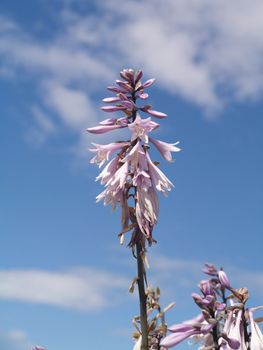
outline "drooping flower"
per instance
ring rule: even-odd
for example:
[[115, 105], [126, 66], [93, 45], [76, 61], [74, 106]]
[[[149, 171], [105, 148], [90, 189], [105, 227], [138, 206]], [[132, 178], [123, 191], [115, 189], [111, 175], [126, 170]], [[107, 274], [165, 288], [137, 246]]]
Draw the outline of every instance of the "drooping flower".
[[172, 187], [174, 187], [173, 183], [169, 180], [161, 170], [152, 162], [148, 153], [146, 154], [148, 162], [149, 172], [151, 179], [153, 185], [155, 186], [157, 190], [161, 192], [165, 195], [167, 191], [170, 191]]
[[106, 133], [110, 131], [118, 129], [127, 127], [128, 125], [128, 119], [125, 117], [121, 117], [123, 118], [117, 118], [119, 119], [113, 118], [107, 119], [99, 123], [101, 125], [94, 127], [88, 128], [87, 131], [94, 134], [101, 134]]
[[146, 119], [142, 119], [138, 113], [137, 114], [135, 120], [131, 123], [128, 126], [132, 133], [131, 140], [132, 141], [138, 138], [142, 140], [146, 143], [148, 143], [148, 133], [154, 130], [159, 127], [159, 124], [152, 121], [150, 117]]
[[167, 336], [161, 340], [160, 345], [166, 348], [174, 347], [186, 339], [193, 337], [198, 336], [199, 340], [200, 340], [208, 334], [214, 326], [214, 324], [210, 324], [205, 321], [204, 316], [201, 314], [195, 318], [191, 320], [183, 322], [183, 323], [175, 325], [167, 328], [172, 333]]
[[250, 348], [252, 350], [263, 350], [263, 336], [261, 331], [259, 327], [255, 321], [254, 320], [253, 313], [250, 309], [249, 312], [249, 317], [251, 333]]
[[175, 146], [179, 144], [179, 141], [176, 142], [171, 144], [172, 143], [167, 143], [163, 141], [162, 141], [149, 137], [150, 142], [154, 144], [155, 148], [156, 147], [163, 157], [165, 159], [170, 162], [172, 161], [172, 157], [171, 152], [179, 152], [181, 149], [178, 147]]
[[93, 152], [97, 154], [92, 158], [90, 162], [93, 163], [98, 164], [100, 168], [105, 162], [109, 160], [109, 156], [114, 152], [119, 149], [120, 149], [129, 145], [129, 143], [127, 142], [114, 142], [116, 143], [111, 143], [104, 145], [93, 143], [91, 144], [95, 146], [95, 148], [89, 149], [92, 153]]
[[205, 263], [204, 266], [205, 267], [201, 270], [205, 273], [211, 276], [217, 276], [217, 273], [218, 271], [214, 265], [209, 263]]

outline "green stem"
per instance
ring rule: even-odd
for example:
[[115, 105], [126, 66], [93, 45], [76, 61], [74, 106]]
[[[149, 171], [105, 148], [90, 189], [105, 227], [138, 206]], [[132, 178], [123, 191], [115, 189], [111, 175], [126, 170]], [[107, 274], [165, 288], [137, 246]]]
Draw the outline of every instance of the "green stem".
[[146, 301], [146, 297], [144, 279], [144, 271], [143, 252], [143, 248], [141, 242], [137, 242], [136, 245], [137, 260], [138, 282], [139, 299], [140, 303], [140, 315], [141, 333], [142, 339], [141, 350], [148, 350], [148, 325], [147, 318]]

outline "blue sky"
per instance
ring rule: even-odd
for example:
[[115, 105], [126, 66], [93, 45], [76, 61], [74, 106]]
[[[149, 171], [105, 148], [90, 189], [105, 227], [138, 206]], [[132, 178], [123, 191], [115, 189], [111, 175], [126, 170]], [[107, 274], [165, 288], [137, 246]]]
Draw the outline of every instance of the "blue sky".
[[161, 4], [155, 0], [137, 1], [123, 1], [45, 0], [3, 0], [0, 4], [0, 19], [1, 149], [0, 248], [0, 348], [4, 350], [29, 350], [33, 344], [41, 344], [49, 350], [104, 348], [115, 350], [132, 349], [132, 317], [138, 313], [136, 298], [128, 294], [128, 287], [135, 274], [135, 262], [128, 249], [119, 246], [117, 235], [120, 229], [119, 212], [95, 203], [95, 197], [102, 189], [93, 181], [99, 170], [88, 163], [92, 155], [87, 151], [91, 142], [105, 143], [120, 138], [121, 133], [95, 137], [87, 134], [85, 130], [106, 117], [100, 109], [102, 98], [109, 96], [105, 88], [118, 78], [119, 70], [127, 67], [142, 68], [146, 78], [155, 77], [157, 82], [149, 91], [153, 107], [168, 114], [155, 136], [171, 143], [180, 140], [183, 151], [176, 155], [176, 163], [160, 165], [176, 186], [166, 199], [161, 198], [161, 214], [154, 234], [158, 244], [149, 250], [150, 282], [161, 287], [164, 305], [175, 300], [176, 306], [167, 317], [170, 324], [196, 315], [197, 310], [190, 297], [202, 275], [202, 264], [207, 261], [224, 266], [236, 287], [248, 286], [252, 304], [260, 304], [263, 290], [262, 255], [262, 200], [263, 196], [262, 135], [263, 78], [262, 55], [263, 5], [261, 1], [166, 0]]

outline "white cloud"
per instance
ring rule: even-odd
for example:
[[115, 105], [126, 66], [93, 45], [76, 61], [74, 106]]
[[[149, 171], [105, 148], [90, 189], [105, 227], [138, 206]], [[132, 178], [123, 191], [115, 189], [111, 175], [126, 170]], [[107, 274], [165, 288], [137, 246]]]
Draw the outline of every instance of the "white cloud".
[[85, 267], [62, 272], [58, 271], [32, 270], [0, 270], [0, 278], [1, 282], [0, 289], [0, 299], [6, 299], [15, 300], [32, 303], [51, 305], [64, 308], [69, 308], [84, 311], [94, 311], [109, 306], [117, 301], [120, 296], [120, 291], [126, 291], [129, 285], [129, 281], [125, 278], [119, 275]]
[[45, 99], [45, 103], [54, 110], [66, 125], [74, 130], [79, 131], [86, 128], [89, 122], [89, 119], [94, 119], [94, 123], [95, 121], [93, 107], [87, 95], [83, 91], [66, 87], [58, 84], [49, 83], [45, 85], [46, 94]]
[[70, 129], [75, 133], [87, 123], [95, 122], [97, 117], [93, 100], [94, 93], [101, 91], [116, 77], [119, 70], [127, 66], [142, 67], [147, 74], [158, 77], [158, 85], [171, 94], [181, 97], [200, 106], [210, 114], [221, 109], [228, 102], [262, 99], [263, 93], [263, 68], [262, 64], [263, 42], [260, 37], [263, 27], [263, 4], [261, 0], [212, 1], [208, 0], [166, 0], [162, 7], [157, 0], [134, 1], [127, 0], [124, 7], [120, 0], [110, 0], [106, 2], [93, 2], [97, 12], [83, 13], [77, 12], [74, 8], [74, 1], [61, 2], [61, 10], [56, 17], [56, 25], [59, 30], [54, 30], [51, 35], [48, 27], [49, 40], [39, 40], [35, 33], [24, 30], [8, 18], [0, 17], [0, 29], [2, 34], [0, 42], [0, 55], [2, 59], [0, 73], [7, 77], [18, 72], [16, 80], [33, 79], [40, 102], [39, 108], [48, 107], [53, 123], [57, 123], [55, 115], [59, 116], [65, 127]]
[[27, 350], [31, 349], [32, 345], [29, 341], [27, 335], [24, 331], [20, 330], [12, 330], [10, 331], [5, 333], [1, 331], [0, 334], [0, 348], [4, 350]]
[[56, 133], [56, 126], [52, 119], [48, 117], [46, 113], [38, 106], [37, 105], [33, 105], [31, 109], [31, 112], [33, 117], [33, 121], [34, 121], [28, 129], [26, 133], [26, 138], [33, 144], [38, 146], [43, 144], [49, 136]]

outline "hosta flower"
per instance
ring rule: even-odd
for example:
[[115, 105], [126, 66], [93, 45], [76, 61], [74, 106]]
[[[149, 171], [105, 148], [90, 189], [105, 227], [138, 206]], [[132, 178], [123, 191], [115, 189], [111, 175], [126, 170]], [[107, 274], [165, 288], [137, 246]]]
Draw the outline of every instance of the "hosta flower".
[[214, 324], [208, 324], [205, 320], [202, 314], [191, 320], [182, 323], [167, 328], [172, 333], [162, 339], [160, 345], [166, 348], [174, 347], [186, 339], [197, 336], [200, 341], [205, 340], [202, 338], [206, 337], [214, 326]]
[[[109, 86], [108, 90], [117, 94], [111, 97], [104, 97], [103, 102], [107, 104], [101, 108], [105, 112], [116, 113], [123, 113], [120, 118], [109, 118], [100, 122], [98, 126], [87, 129], [94, 134], [101, 134], [121, 128], [128, 128], [131, 133], [130, 140], [101, 144], [93, 143], [94, 147], [89, 150], [95, 154], [91, 161], [101, 167], [108, 162], [97, 178], [106, 188], [96, 197], [97, 202], [103, 200], [105, 205], [112, 204], [113, 208], [119, 203], [122, 208], [122, 234], [136, 227], [134, 233], [141, 233], [151, 242], [152, 231], [157, 222], [159, 211], [159, 203], [157, 191], [166, 194], [173, 187], [172, 183], [150, 158], [149, 133], [158, 128], [159, 124], [151, 120], [151, 117], [144, 118], [137, 111], [144, 112], [158, 118], [165, 118], [166, 114], [153, 110], [150, 105], [139, 106], [136, 99], [143, 100], [149, 98], [145, 90], [153, 84], [156, 79], [148, 79], [144, 84], [141, 80], [143, 74], [141, 70], [125, 69], [119, 73], [123, 80], [116, 80], [116, 86]], [[178, 143], [171, 144], [152, 138], [150, 140], [166, 160], [172, 161], [171, 152], [177, 152], [181, 149], [176, 146]], [[131, 207], [131, 197], [134, 201], [135, 206]], [[110, 160], [111, 154], [117, 153], [114, 158]]]
[[115, 119], [117, 118], [110, 118], [105, 120], [101, 122], [99, 126], [88, 128], [87, 131], [94, 134], [101, 134], [106, 133], [110, 131], [118, 129], [127, 127], [128, 123], [128, 121], [126, 117]]
[[136, 118], [133, 123], [129, 124], [128, 126], [132, 133], [131, 140], [132, 141], [138, 138], [139, 138], [145, 142], [146, 143], [148, 143], [148, 133], [154, 130], [159, 127], [159, 124], [152, 121], [150, 117], [146, 119], [142, 119], [138, 113], [136, 116]]
[[141, 190], [139, 186], [137, 193], [136, 212], [136, 216], [138, 224], [142, 232], [147, 236], [150, 237], [154, 226], [157, 222], [159, 211], [159, 201], [156, 193], [153, 187], [149, 187], [148, 190], [142, 189]]
[[116, 143], [111, 143], [104, 145], [93, 143], [91, 144], [95, 146], [95, 148], [89, 149], [92, 153], [93, 152], [97, 154], [92, 158], [90, 162], [93, 163], [98, 164], [100, 168], [105, 162], [109, 160], [109, 156], [114, 152], [124, 147], [129, 145], [129, 143], [125, 142], [114, 142]]
[[226, 274], [223, 270], [219, 270], [218, 273], [218, 277], [221, 284], [224, 288], [231, 288], [229, 280]]
[[175, 186], [173, 184], [165, 175], [151, 160], [148, 153], [147, 154], [147, 158], [148, 162], [149, 172], [152, 182], [152, 183], [156, 188], [156, 189], [164, 194], [166, 194], [166, 192], [171, 190], [171, 188]]
[[248, 292], [246, 288], [233, 289], [226, 274], [222, 269], [218, 271], [212, 264], [205, 264], [203, 271], [211, 276], [211, 280], [204, 280], [199, 283], [199, 287], [203, 295], [193, 293], [192, 295], [196, 303], [200, 308], [202, 313], [198, 318], [167, 328], [171, 333], [161, 341], [162, 346], [169, 348], [178, 344], [183, 340], [188, 338], [193, 341], [201, 341], [204, 343], [198, 350], [263, 350], [263, 335], [256, 321], [261, 322], [262, 318], [254, 321], [253, 312], [263, 308], [262, 306], [246, 309], [245, 305], [248, 298]]
[[164, 159], [171, 162], [172, 161], [172, 157], [171, 152], [178, 152], [181, 150], [180, 148], [176, 146], [177, 144], [178, 146], [179, 142], [173, 143], [173, 144], [158, 140], [153, 138], [149, 138], [150, 142], [153, 143], [158, 150], [160, 152]]
[[252, 350], [263, 350], [263, 336], [261, 331], [259, 327], [255, 321], [254, 322], [253, 314], [251, 310], [249, 310], [249, 317], [251, 333], [250, 348]]

